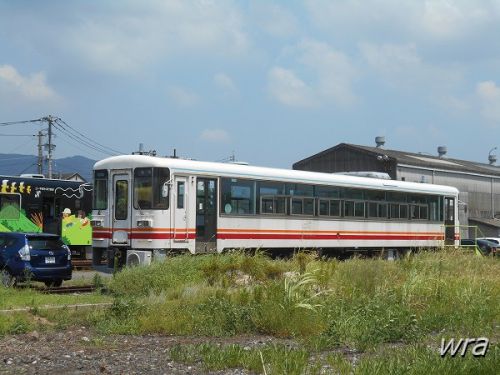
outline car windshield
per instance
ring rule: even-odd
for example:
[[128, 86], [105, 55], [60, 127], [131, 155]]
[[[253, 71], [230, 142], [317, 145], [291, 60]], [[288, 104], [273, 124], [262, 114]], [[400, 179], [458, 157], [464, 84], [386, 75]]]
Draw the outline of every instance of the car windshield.
[[36, 250], [45, 249], [58, 249], [62, 247], [63, 243], [59, 238], [54, 238], [34, 237], [30, 237], [32, 238], [28, 238], [28, 242], [30, 249]]

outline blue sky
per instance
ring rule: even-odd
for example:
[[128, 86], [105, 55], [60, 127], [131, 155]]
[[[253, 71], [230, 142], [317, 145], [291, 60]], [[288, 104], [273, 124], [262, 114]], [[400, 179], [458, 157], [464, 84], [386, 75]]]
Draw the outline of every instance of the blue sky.
[[[490, 150], [500, 143], [500, 1], [421, 0], [269, 1], [14, 1], [0, 0], [0, 122], [36, 119], [52, 113], [89, 138], [112, 149], [130, 153], [143, 143], [145, 149], [156, 149], [159, 155], [169, 155], [175, 147], [179, 155], [202, 160], [221, 160], [235, 153], [237, 159], [257, 165], [290, 168], [294, 162], [342, 142], [374, 146], [374, 136], [386, 136], [386, 148], [434, 154], [438, 145], [448, 146], [448, 157], [486, 162]], [[3, 153], [36, 153], [36, 137], [28, 137], [44, 127], [35, 124], [0, 127], [0, 146]], [[63, 130], [57, 130], [55, 157], [78, 155], [101, 159], [107, 156], [67, 136]]]

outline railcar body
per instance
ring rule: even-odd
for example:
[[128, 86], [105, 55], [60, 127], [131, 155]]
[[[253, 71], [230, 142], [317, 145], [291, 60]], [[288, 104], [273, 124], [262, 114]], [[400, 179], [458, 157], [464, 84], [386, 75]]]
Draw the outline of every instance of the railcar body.
[[92, 188], [90, 184], [74, 181], [17, 176], [0, 176], [0, 232], [41, 232], [59, 234], [65, 244], [69, 246], [74, 257], [91, 258], [92, 232], [90, 223], [92, 206]]
[[205, 162], [140, 155], [123, 155], [105, 159], [96, 163], [94, 171], [93, 248], [122, 252], [131, 251], [151, 251], [186, 250], [192, 253], [215, 252], [238, 248], [351, 250], [398, 249], [438, 247], [444, 244], [458, 245], [458, 190], [452, 187], [333, 174], [269, 168], [223, 163]]

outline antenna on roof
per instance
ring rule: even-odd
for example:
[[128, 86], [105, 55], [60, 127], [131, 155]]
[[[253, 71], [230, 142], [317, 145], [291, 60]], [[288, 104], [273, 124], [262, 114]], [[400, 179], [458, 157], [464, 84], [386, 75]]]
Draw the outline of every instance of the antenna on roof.
[[157, 153], [156, 150], [152, 150], [146, 151], [144, 149], [144, 145], [143, 143], [139, 143], [139, 150], [137, 151], [132, 152], [132, 155], [143, 155], [156, 156]]

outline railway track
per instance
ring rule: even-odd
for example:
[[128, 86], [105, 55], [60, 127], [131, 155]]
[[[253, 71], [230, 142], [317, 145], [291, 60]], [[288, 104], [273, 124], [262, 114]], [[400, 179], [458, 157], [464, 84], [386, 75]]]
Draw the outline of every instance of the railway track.
[[[74, 270], [92, 270], [94, 265], [91, 260], [83, 259], [73, 259], [72, 261], [72, 265]], [[107, 265], [107, 261], [102, 261], [100, 264], [101, 266], [106, 265]]]
[[93, 293], [97, 288], [93, 285], [84, 285], [82, 286], [71, 286], [51, 287], [47, 287], [31, 286], [32, 289], [36, 290], [41, 293], [46, 294], [70, 294], [77, 293], [75, 294], [89, 293]]
[[99, 289], [92, 285], [69, 286], [53, 287], [47, 287], [35, 285], [30, 285], [22, 284], [14, 286], [18, 289], [32, 289], [44, 294], [71, 294], [75, 293], [76, 294], [91, 293]]

